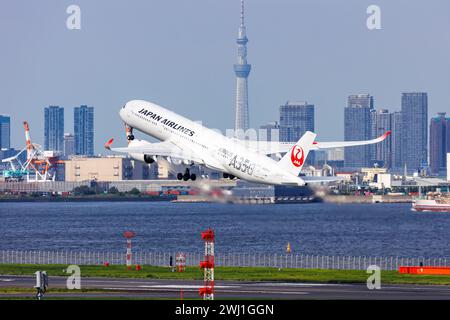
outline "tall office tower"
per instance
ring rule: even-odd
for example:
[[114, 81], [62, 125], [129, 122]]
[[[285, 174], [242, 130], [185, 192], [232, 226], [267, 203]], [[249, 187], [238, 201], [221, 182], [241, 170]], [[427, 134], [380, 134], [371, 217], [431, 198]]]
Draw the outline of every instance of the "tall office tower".
[[[344, 135], [345, 141], [362, 140], [369, 140], [372, 136], [372, 127], [371, 122], [374, 102], [373, 97], [369, 94], [359, 94], [357, 95], [350, 95], [347, 100], [347, 106], [344, 111]], [[359, 146], [357, 147], [347, 148], [345, 151], [345, 167], [356, 169], [369, 166], [371, 161], [371, 150], [370, 146]]]
[[50, 106], [44, 109], [45, 117], [44, 133], [45, 143], [44, 145], [46, 150], [56, 151], [63, 152], [64, 148], [64, 108], [57, 106]]
[[94, 108], [83, 105], [82, 106], [74, 108], [74, 125], [75, 147], [75, 154], [80, 155], [94, 156]]
[[427, 165], [427, 156], [428, 120], [428, 100], [427, 93], [414, 92], [412, 93], [402, 93], [402, 104], [401, 108], [402, 116], [402, 129], [401, 133], [402, 145], [402, 157], [401, 159], [403, 168], [406, 165], [408, 172], [414, 172]]
[[432, 118], [430, 124], [430, 164], [431, 170], [433, 174], [439, 174], [444, 172], [446, 168], [446, 155], [450, 150], [450, 118], [446, 118], [446, 112], [443, 112]]
[[[372, 138], [378, 137], [382, 135], [388, 131], [392, 131], [392, 119], [394, 114], [385, 109], [382, 109], [374, 111], [371, 113], [372, 117], [371, 121], [372, 125]], [[380, 143], [372, 145], [373, 147], [372, 162], [384, 167], [387, 168], [391, 168], [392, 156], [392, 140], [389, 138]]]
[[247, 63], [247, 49], [246, 45], [248, 41], [246, 34], [246, 28], [244, 22], [244, 0], [241, 0], [241, 21], [238, 34], [238, 37], [236, 41], [238, 45], [238, 58], [237, 62], [234, 66], [234, 70], [237, 78], [236, 95], [236, 104], [235, 127], [236, 130], [242, 130], [246, 131], [249, 127], [249, 117], [248, 94], [248, 82], [247, 80], [251, 69], [251, 65]]
[[64, 155], [67, 159], [70, 156], [75, 154], [75, 139], [73, 134], [69, 133], [65, 133], [64, 136]]
[[392, 121], [392, 132], [390, 137], [391, 143], [391, 149], [392, 153], [391, 162], [391, 166], [395, 171], [399, 172], [403, 170], [401, 158], [401, 142], [402, 120], [402, 116], [401, 112], [394, 112], [391, 119]]
[[5, 115], [0, 115], [0, 149], [10, 149], [10, 117]]
[[297, 142], [300, 138], [306, 131], [310, 131], [314, 132], [314, 105], [310, 104], [306, 102], [292, 102], [288, 101], [285, 105], [281, 105], [279, 109], [280, 115], [280, 141], [285, 142]]
[[[285, 142], [297, 142], [306, 131], [315, 131], [314, 122], [315, 124], [314, 109], [314, 105], [303, 102], [292, 102], [288, 101], [285, 105], [281, 105], [279, 109], [280, 113], [280, 141]], [[307, 163], [311, 164], [315, 162], [315, 153], [311, 152], [307, 159]]]

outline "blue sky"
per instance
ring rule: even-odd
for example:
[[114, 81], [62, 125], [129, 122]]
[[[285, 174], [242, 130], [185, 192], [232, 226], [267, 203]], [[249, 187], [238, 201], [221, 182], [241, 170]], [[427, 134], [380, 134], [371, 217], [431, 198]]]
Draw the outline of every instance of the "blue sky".
[[[232, 66], [236, 59], [236, 39], [239, 22], [240, 0], [132, 0], [128, 1], [84, 0], [42, 0], [38, 1], [6, 0], [1, 2], [0, 19], [0, 113], [10, 114], [12, 118], [12, 145], [19, 148], [24, 145], [21, 122], [29, 120], [33, 140], [43, 144], [43, 108], [48, 105], [65, 106], [66, 132], [73, 132], [73, 107], [85, 104], [95, 107], [96, 151], [101, 153], [104, 141], [112, 137], [118, 138], [117, 144], [125, 143], [123, 128], [117, 111], [129, 99], [146, 99], [167, 107], [194, 120], [202, 120], [205, 125], [219, 129], [232, 128], [234, 121], [235, 78]], [[400, 109], [400, 92], [411, 91], [428, 91], [430, 117], [440, 110], [450, 112], [449, 86], [450, 82], [450, 2], [446, 0], [416, 1], [404, 0], [246, 0], [246, 21], [249, 40], [248, 59], [252, 66], [249, 82], [250, 123], [253, 127], [278, 119], [278, 106], [289, 100], [305, 100], [316, 105], [316, 131], [320, 140], [339, 139], [343, 138], [343, 110], [348, 94], [368, 92], [374, 95], [376, 108]], [[372, 4], [380, 5], [382, 30], [369, 31], [366, 26], [366, 8]], [[66, 26], [66, 9], [71, 3], [81, 7], [81, 30], [68, 30]]]

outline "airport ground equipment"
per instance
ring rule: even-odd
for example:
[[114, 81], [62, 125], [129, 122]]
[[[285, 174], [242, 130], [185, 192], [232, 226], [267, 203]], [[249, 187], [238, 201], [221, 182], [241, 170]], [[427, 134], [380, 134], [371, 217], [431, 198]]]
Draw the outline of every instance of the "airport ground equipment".
[[132, 231], [125, 231], [123, 234], [126, 239], [127, 243], [126, 258], [126, 263], [127, 269], [131, 269], [132, 263], [132, 249], [131, 251], [132, 245], [132, 240], [131, 240], [135, 235], [136, 234]]
[[37, 290], [36, 297], [39, 300], [41, 300], [46, 291], [48, 287], [48, 276], [46, 272], [47, 271], [37, 271], [35, 272], [36, 278], [36, 285], [33, 287]]
[[199, 293], [204, 297], [204, 300], [213, 300], [214, 298], [214, 250], [215, 234], [213, 229], [210, 228], [201, 234], [202, 239], [205, 243], [205, 253], [204, 260], [200, 262], [200, 266], [204, 271], [204, 286], [199, 289]]

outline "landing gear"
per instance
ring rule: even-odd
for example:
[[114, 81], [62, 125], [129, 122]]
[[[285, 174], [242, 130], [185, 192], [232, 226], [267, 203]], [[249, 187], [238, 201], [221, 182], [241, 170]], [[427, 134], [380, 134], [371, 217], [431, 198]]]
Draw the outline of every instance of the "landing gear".
[[133, 141], [135, 137], [134, 138], [133, 132], [133, 128], [127, 125], [125, 125], [125, 127], [127, 139], [129, 142]]
[[180, 180], [188, 181], [189, 180], [195, 181], [197, 177], [196, 178], [196, 174], [191, 174], [189, 170], [190, 169], [186, 169], [184, 174], [182, 173], [178, 173], [177, 175], [177, 179]]
[[235, 179], [235, 176], [231, 174], [225, 173], [223, 173], [223, 178], [227, 179], [228, 178], [231, 180]]

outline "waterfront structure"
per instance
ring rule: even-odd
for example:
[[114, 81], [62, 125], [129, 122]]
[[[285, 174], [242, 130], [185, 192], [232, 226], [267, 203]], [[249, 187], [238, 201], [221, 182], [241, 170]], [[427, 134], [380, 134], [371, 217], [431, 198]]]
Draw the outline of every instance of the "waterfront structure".
[[315, 127], [314, 125], [315, 121], [314, 110], [314, 105], [306, 102], [307, 101], [293, 102], [289, 101], [285, 104], [280, 106], [279, 110], [280, 122], [280, 141], [285, 142], [297, 142], [303, 134], [307, 131], [315, 132]]
[[[372, 136], [372, 126], [371, 124], [374, 101], [373, 97], [369, 94], [358, 94], [356, 95], [350, 95], [347, 100], [347, 106], [344, 111], [344, 137], [345, 141], [364, 140], [369, 140]], [[371, 161], [371, 146], [359, 146], [346, 149], [345, 152], [345, 160], [344, 158], [345, 167], [357, 169], [363, 167], [368, 167]]]
[[44, 109], [44, 146], [45, 150], [53, 151], [58, 152], [63, 152], [64, 148], [64, 108], [57, 106], [50, 106]]
[[432, 118], [430, 122], [430, 166], [432, 174], [443, 174], [446, 169], [446, 155], [450, 150], [450, 118], [447, 118], [445, 112], [440, 112], [437, 116]]
[[[392, 131], [392, 123], [393, 113], [391, 113], [386, 109], [382, 109], [371, 112], [372, 136], [373, 139], [382, 135], [388, 131]], [[390, 138], [372, 146], [372, 163], [377, 164], [380, 166], [387, 168], [391, 168], [392, 158], [392, 138]]]
[[6, 115], [0, 115], [0, 149], [10, 149], [10, 117]]
[[83, 105], [82, 106], [74, 108], [74, 126], [75, 148], [75, 155], [81, 155], [94, 156], [94, 108]]
[[[20, 153], [21, 150], [17, 150], [12, 148], [9, 149], [3, 148], [1, 149], [0, 150], [0, 171], [4, 170], [11, 169], [10, 163], [8, 162], [1, 162], [1, 160], [13, 157]], [[26, 160], [26, 154], [24, 151], [18, 158], [18, 160], [23, 164]]]
[[73, 134], [69, 133], [65, 133], [64, 136], [64, 157], [67, 158], [70, 156], [75, 154], [75, 139]]
[[65, 162], [65, 177], [66, 181], [74, 182], [79, 181], [109, 181], [132, 180], [143, 180], [152, 178], [156, 178], [150, 168], [156, 166], [156, 164], [151, 165], [138, 161], [132, 160], [129, 158], [118, 156], [110, 156], [112, 157], [101, 158], [73, 157]]
[[406, 166], [408, 173], [420, 171], [420, 168], [426, 167], [428, 162], [427, 156], [428, 148], [427, 149], [428, 141], [428, 95], [424, 92], [413, 92], [409, 93], [402, 93], [401, 106], [402, 119], [401, 142], [401, 150], [402, 156], [401, 158], [402, 166]]
[[248, 82], [247, 80], [251, 69], [251, 65], [247, 63], [247, 46], [248, 39], [246, 35], [246, 30], [244, 18], [244, 0], [241, 0], [241, 10], [240, 25], [238, 33], [238, 37], [236, 41], [238, 46], [238, 56], [237, 63], [233, 65], [236, 77], [236, 103], [235, 126], [235, 131], [246, 131], [249, 127], [249, 117], [248, 94]]

